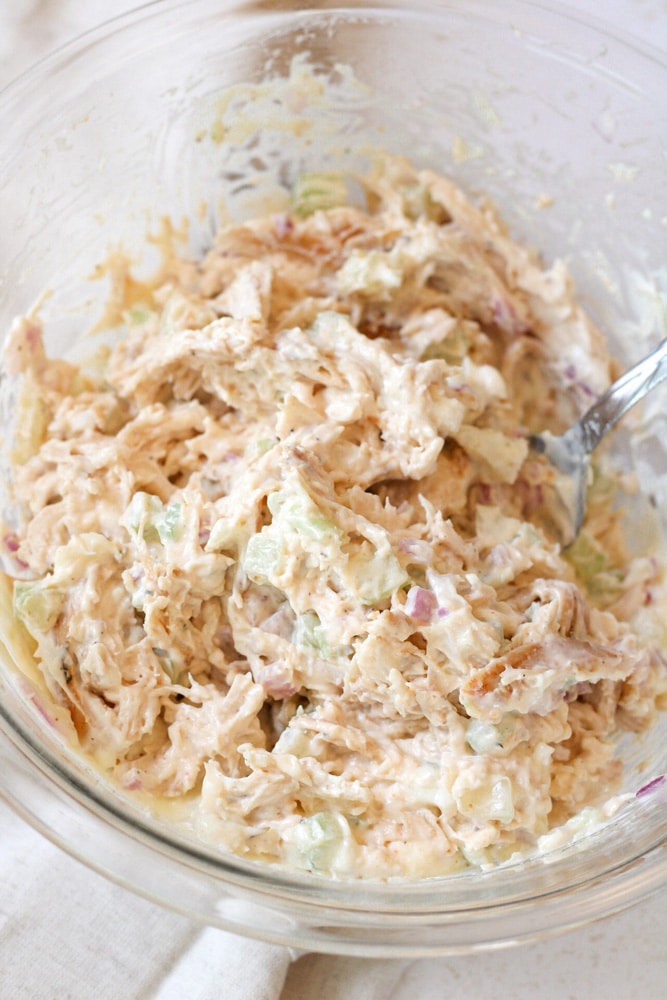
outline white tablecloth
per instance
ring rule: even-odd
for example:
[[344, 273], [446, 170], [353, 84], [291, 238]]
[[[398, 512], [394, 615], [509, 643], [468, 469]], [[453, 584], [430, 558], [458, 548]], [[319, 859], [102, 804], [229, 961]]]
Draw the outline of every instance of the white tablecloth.
[[[660, 1000], [667, 996], [667, 893], [655, 897], [625, 913], [547, 942], [467, 957], [411, 961], [377, 961], [308, 955], [295, 960], [286, 949], [243, 939], [199, 925], [133, 895], [83, 867], [39, 835], [0, 802], [0, 1000], [312, 1000], [499, 1000]], [[0, 0], [0, 86], [54, 46], [83, 30], [134, 5], [123, 0]], [[667, 51], [667, 0], [571, 0], [570, 5], [603, 17], [621, 29]]]

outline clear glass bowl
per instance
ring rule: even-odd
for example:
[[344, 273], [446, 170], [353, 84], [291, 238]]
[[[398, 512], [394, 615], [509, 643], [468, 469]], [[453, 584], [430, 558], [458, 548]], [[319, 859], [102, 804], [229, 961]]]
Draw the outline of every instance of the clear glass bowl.
[[[47, 59], [0, 94], [0, 219], [0, 330], [50, 288], [43, 306], [49, 352], [68, 356], [91, 347], [83, 333], [102, 308], [109, 287], [86, 279], [115, 245], [150, 267], [145, 234], [164, 217], [193, 220], [187, 238], [192, 253], [205, 249], [222, 214], [242, 216], [279, 201], [292, 178], [303, 169], [363, 166], [377, 147], [404, 154], [450, 174], [470, 192], [485, 192], [497, 203], [516, 237], [537, 247], [546, 259], [566, 258], [585, 306], [603, 326], [619, 359], [629, 364], [658, 339], [666, 287], [667, 227], [664, 204], [667, 65], [659, 55], [621, 40], [551, 4], [465, 0], [448, 2], [320, 4], [162, 0], [111, 22]], [[44, 725], [30, 688], [4, 650], [0, 672], [0, 792], [30, 822], [78, 858], [131, 889], [213, 925], [310, 950], [393, 956], [454, 953], [550, 935], [622, 909], [662, 887], [667, 880], [667, 804], [661, 795], [641, 796], [605, 828], [542, 858], [505, 868], [413, 883], [340, 883], [226, 857], [123, 799]], [[667, 465], [664, 394], [643, 411], [641, 435], [620, 437], [617, 457], [651, 483], [659, 514], [664, 507]], [[667, 770], [665, 717], [645, 738], [620, 749], [626, 760], [626, 791]], [[302, 83], [305, 59], [323, 84], [319, 96]]]

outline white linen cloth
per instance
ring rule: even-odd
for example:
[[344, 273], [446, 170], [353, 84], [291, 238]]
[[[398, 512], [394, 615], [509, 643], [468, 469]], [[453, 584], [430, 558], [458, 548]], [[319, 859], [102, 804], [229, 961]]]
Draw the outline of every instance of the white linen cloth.
[[[507, 950], [432, 960], [372, 960], [316, 955], [295, 956], [289, 949], [243, 938], [197, 923], [138, 897], [89, 870], [43, 838], [0, 802], [0, 1000], [349, 1000], [592, 1000], [662, 1000], [667, 994], [667, 895], [663, 893], [628, 911], [581, 930], [548, 941]], [[127, 0], [0, 0], [0, 86], [55, 46], [99, 22], [135, 5]], [[570, 0], [570, 5], [610, 21], [619, 29], [640, 36], [667, 52], [667, 0]]]

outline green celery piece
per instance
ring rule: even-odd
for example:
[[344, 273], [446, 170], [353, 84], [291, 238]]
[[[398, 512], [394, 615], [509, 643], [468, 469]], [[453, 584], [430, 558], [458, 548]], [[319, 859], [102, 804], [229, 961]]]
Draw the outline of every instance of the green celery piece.
[[46, 632], [54, 626], [63, 608], [65, 597], [63, 592], [49, 586], [47, 579], [33, 581], [15, 581], [13, 602], [15, 614], [20, 618], [31, 632]]
[[169, 541], [176, 541], [180, 540], [183, 530], [183, 505], [179, 502], [175, 502], [170, 504], [157, 519], [156, 517], [155, 526], [161, 542], [166, 545]]
[[159, 536], [155, 521], [162, 514], [163, 506], [158, 497], [142, 491], [135, 493], [128, 507], [125, 517], [125, 522], [130, 531], [141, 537], [147, 542], [153, 542], [158, 540]]
[[296, 829], [296, 845], [305, 856], [309, 867], [314, 870], [326, 871], [330, 866], [336, 851], [340, 847], [342, 839], [342, 831], [339, 823], [334, 815], [326, 812], [321, 812], [303, 820]]
[[283, 547], [281, 541], [265, 528], [259, 533], [250, 538], [247, 545], [243, 562], [243, 570], [249, 578], [258, 583], [270, 582], [272, 575], [278, 571], [283, 557]]
[[346, 205], [348, 200], [347, 188], [341, 174], [334, 172], [305, 172], [298, 177], [291, 194], [291, 209], [294, 215], [300, 218], [305, 218], [319, 210], [325, 210]]

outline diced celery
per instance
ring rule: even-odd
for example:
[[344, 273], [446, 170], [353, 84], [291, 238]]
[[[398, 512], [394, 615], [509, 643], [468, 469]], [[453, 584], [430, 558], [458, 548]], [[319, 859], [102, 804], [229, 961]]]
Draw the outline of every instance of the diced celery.
[[297, 179], [291, 194], [291, 207], [293, 214], [300, 218], [304, 218], [319, 210], [326, 210], [347, 204], [348, 198], [347, 188], [342, 174], [334, 172], [311, 172], [301, 174]]
[[618, 492], [619, 485], [617, 480], [607, 473], [597, 463], [592, 463], [591, 468], [591, 480], [587, 490], [587, 509], [599, 505], [603, 507], [609, 506]]
[[214, 523], [205, 546], [206, 552], [217, 552], [227, 549], [236, 549], [239, 538], [239, 527], [230, 519], [225, 517], [221, 517]]
[[165, 508], [159, 498], [153, 495], [140, 491], [134, 495], [128, 507], [124, 517], [124, 522], [128, 530], [142, 538], [149, 543], [159, 541], [163, 544], [181, 539], [183, 527], [183, 505], [179, 502], [173, 502]]
[[140, 612], [144, 612], [145, 608], [145, 603], [148, 592], [144, 584], [141, 584], [132, 590], [131, 595], [131, 602], [133, 607]]
[[295, 830], [294, 837], [295, 844], [306, 860], [308, 867], [314, 870], [326, 871], [330, 868], [335, 855], [345, 839], [341, 821], [332, 813], [320, 812], [301, 821]]
[[99, 533], [86, 532], [74, 537], [56, 550], [53, 562], [53, 572], [38, 581], [16, 581], [14, 585], [13, 604], [15, 613], [31, 631], [46, 631], [54, 626], [64, 606], [67, 589], [84, 577], [90, 565], [115, 556], [115, 544]]
[[524, 438], [512, 438], [499, 429], [478, 427], [471, 424], [463, 424], [454, 436], [471, 458], [485, 462], [496, 478], [502, 482], [513, 484], [528, 453], [528, 441]]
[[31, 632], [35, 631], [44, 632], [52, 628], [55, 624], [63, 608], [65, 597], [63, 592], [50, 586], [47, 578], [36, 581], [15, 581], [13, 602], [16, 615], [21, 619]]
[[264, 528], [261, 532], [251, 537], [248, 542], [243, 561], [243, 570], [250, 579], [258, 583], [270, 582], [271, 575], [279, 570], [284, 555], [281, 541], [272, 534], [269, 528]]
[[430, 190], [421, 183], [412, 183], [401, 186], [400, 191], [405, 215], [412, 220], [424, 217], [441, 225], [451, 219], [443, 205], [433, 200]]
[[426, 190], [422, 184], [417, 183], [403, 185], [400, 189], [403, 211], [409, 219], [414, 221], [426, 214]]
[[609, 556], [600, 543], [591, 533], [583, 528], [572, 545], [568, 547], [564, 554], [583, 583], [590, 597], [601, 602], [613, 600], [619, 593], [622, 583], [622, 574], [612, 566]]
[[153, 652], [157, 658], [162, 668], [172, 681], [176, 680], [182, 668], [177, 658], [168, 651], [158, 647], [153, 647]]
[[430, 344], [423, 354], [421, 360], [443, 359], [450, 365], [459, 365], [470, 349], [472, 341], [470, 333], [462, 324], [458, 323], [440, 342]]
[[277, 441], [275, 438], [262, 438], [255, 441], [254, 445], [257, 455], [261, 456], [265, 454], [269, 451], [276, 445]]
[[269, 509], [280, 527], [314, 539], [319, 540], [328, 535], [340, 535], [340, 531], [332, 520], [320, 511], [316, 504], [302, 488], [290, 486], [269, 495], [267, 502]]
[[326, 657], [330, 655], [330, 647], [318, 615], [311, 611], [297, 617], [295, 622], [292, 639], [295, 645], [313, 648]]
[[287, 726], [280, 735], [275, 744], [272, 753], [277, 754], [285, 753], [297, 757], [311, 756], [313, 751], [310, 736], [307, 732]]
[[514, 815], [514, 807], [512, 785], [511, 780], [505, 775], [496, 775], [490, 774], [480, 778], [472, 785], [461, 782], [461, 776], [454, 781], [453, 792], [457, 805], [462, 813], [481, 823], [495, 820], [504, 823], [511, 822]]
[[362, 293], [368, 297], [385, 299], [401, 286], [403, 279], [403, 269], [399, 260], [382, 251], [362, 251], [355, 248], [337, 273], [336, 279], [339, 289], [347, 294]]
[[125, 314], [125, 319], [128, 325], [143, 325], [153, 314], [150, 308], [135, 306], [129, 309]]
[[487, 819], [496, 820], [503, 823], [511, 822], [514, 816], [514, 808], [512, 786], [510, 779], [505, 776], [500, 776], [492, 783], [487, 808]]
[[466, 740], [470, 747], [478, 754], [485, 754], [497, 752], [502, 749], [505, 743], [511, 735], [515, 727], [515, 718], [507, 713], [498, 724], [493, 724], [477, 719], [470, 719], [466, 729]]
[[124, 515], [123, 522], [129, 531], [142, 538], [147, 542], [154, 542], [160, 539], [155, 521], [163, 513], [163, 505], [157, 496], [140, 491], [135, 493]]
[[155, 519], [155, 526], [161, 542], [165, 544], [171, 541], [178, 541], [182, 535], [183, 525], [183, 505], [179, 502], [175, 502], [168, 505], [166, 509]]
[[373, 605], [387, 599], [402, 585], [409, 582], [409, 576], [390, 550], [384, 551], [372, 550], [370, 546], [362, 545], [358, 551], [350, 555], [344, 571], [345, 582], [364, 604]]
[[596, 576], [609, 568], [609, 560], [607, 555], [593, 536], [583, 529], [565, 553], [568, 559], [583, 579], [589, 582]]
[[328, 541], [335, 541], [343, 535], [332, 520], [322, 513], [306, 491], [298, 484], [286, 484], [284, 488], [269, 495], [267, 501], [273, 519], [271, 524], [264, 527], [259, 534], [252, 537], [247, 545], [244, 561], [244, 570], [249, 577], [257, 582], [269, 582], [272, 574], [279, 571], [287, 552], [308, 549], [308, 541], [316, 541], [320, 547]]

